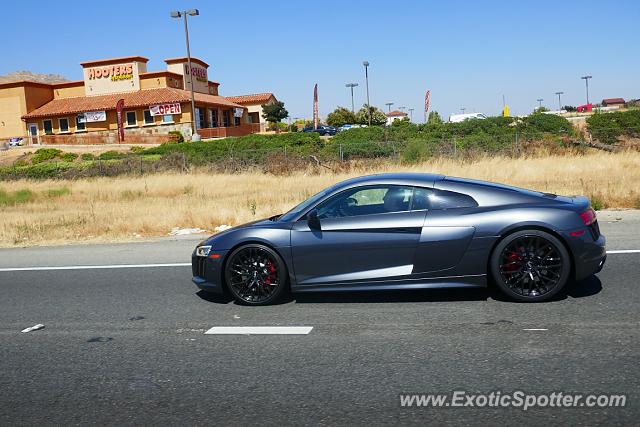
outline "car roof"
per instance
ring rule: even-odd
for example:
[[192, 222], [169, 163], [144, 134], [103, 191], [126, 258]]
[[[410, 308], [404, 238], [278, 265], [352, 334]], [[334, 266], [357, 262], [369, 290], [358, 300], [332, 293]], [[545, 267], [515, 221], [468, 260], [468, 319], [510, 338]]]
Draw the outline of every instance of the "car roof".
[[410, 185], [433, 186], [436, 181], [444, 180], [445, 176], [440, 174], [418, 173], [383, 173], [379, 174], [367, 175], [346, 180], [334, 185], [335, 189], [370, 184], [401, 184]]

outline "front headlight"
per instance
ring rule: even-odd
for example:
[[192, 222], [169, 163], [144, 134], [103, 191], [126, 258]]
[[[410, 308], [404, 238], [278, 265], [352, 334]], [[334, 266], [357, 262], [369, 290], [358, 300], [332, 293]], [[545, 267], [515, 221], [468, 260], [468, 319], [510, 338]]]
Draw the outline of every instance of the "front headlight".
[[212, 246], [208, 245], [204, 245], [196, 248], [196, 256], [203, 257], [207, 257], [209, 254], [211, 250]]

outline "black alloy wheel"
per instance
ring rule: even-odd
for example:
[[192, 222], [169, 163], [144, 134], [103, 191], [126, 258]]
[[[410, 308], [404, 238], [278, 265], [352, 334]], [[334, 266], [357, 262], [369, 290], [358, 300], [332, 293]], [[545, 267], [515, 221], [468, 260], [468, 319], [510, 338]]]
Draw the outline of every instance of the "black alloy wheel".
[[508, 236], [497, 246], [493, 253], [491, 262], [492, 272], [497, 285], [504, 294], [517, 301], [544, 301], [550, 299], [564, 288], [569, 278], [571, 269], [570, 257], [565, 247], [557, 238], [550, 234], [539, 230], [524, 230]]
[[225, 266], [225, 279], [227, 288], [235, 299], [239, 302], [246, 305], [266, 305], [275, 302], [285, 290], [287, 283], [287, 277], [285, 264], [277, 253], [269, 247], [258, 244], [248, 244], [238, 248], [230, 254]]

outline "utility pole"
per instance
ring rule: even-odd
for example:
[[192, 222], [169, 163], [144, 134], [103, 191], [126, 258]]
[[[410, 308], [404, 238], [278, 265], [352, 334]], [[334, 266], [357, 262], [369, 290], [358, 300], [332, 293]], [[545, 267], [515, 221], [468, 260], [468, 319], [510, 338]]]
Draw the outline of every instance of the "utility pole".
[[368, 61], [363, 61], [363, 65], [365, 68], [366, 91], [367, 97], [367, 107], [368, 125], [371, 126], [371, 110], [369, 94], [368, 73], [368, 66], [370, 65]]
[[564, 93], [561, 91], [556, 92], [554, 93], [558, 96], [558, 100], [559, 110], [557, 111], [561, 111], [562, 110], [561, 99], [561, 95]]
[[588, 80], [592, 78], [592, 76], [590, 75], [585, 75], [587, 76], [583, 76], [580, 78], [585, 80], [586, 88], [586, 103], [588, 106], [589, 102], [589, 89]]
[[186, 42], [187, 57], [188, 71], [190, 79], [191, 114], [192, 122], [192, 136], [191, 140], [195, 142], [200, 141], [200, 137], [197, 132], [196, 121], [196, 115], [194, 91], [193, 72], [191, 60], [190, 47], [188, 31], [187, 16], [198, 16], [199, 12], [198, 9], [189, 9], [184, 11], [171, 11], [170, 16], [173, 18], [178, 18], [183, 17], [184, 23], [185, 38]]
[[350, 88], [351, 93], [352, 109], [352, 113], [354, 113], [354, 87], [358, 87], [358, 83], [348, 83], [345, 86], [348, 88]]
[[388, 107], [388, 112], [390, 112], [390, 109], [393, 104], [394, 106], [394, 103], [393, 102], [389, 102], [384, 104]]

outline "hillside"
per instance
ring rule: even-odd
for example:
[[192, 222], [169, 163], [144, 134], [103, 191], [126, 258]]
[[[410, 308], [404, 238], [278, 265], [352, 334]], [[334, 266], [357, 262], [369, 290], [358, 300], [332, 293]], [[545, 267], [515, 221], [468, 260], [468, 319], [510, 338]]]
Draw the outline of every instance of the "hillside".
[[60, 75], [52, 74], [42, 74], [34, 73], [30, 71], [22, 70], [24, 71], [19, 71], [11, 72], [5, 75], [0, 75], [0, 84], [5, 83], [24, 80], [45, 83], [51, 83], [64, 82], [69, 80]]

